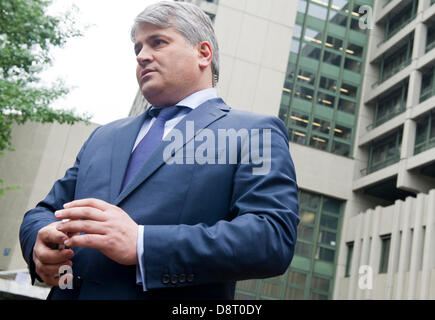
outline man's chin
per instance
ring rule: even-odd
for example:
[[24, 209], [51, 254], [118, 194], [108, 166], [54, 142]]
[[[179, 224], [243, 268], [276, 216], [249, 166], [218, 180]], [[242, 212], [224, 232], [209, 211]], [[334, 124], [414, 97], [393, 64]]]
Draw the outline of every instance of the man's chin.
[[160, 104], [160, 100], [159, 98], [161, 95], [161, 90], [159, 90], [159, 88], [148, 86], [143, 85], [141, 88], [141, 93], [150, 104], [157, 106]]

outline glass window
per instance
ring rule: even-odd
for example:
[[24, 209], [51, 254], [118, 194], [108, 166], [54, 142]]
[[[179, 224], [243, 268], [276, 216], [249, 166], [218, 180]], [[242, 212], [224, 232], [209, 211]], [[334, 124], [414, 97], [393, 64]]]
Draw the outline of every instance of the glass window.
[[303, 300], [304, 298], [304, 290], [290, 287], [287, 287], [285, 297], [286, 300]]
[[351, 148], [349, 144], [341, 142], [334, 140], [332, 145], [332, 149], [331, 152], [338, 155], [348, 157], [350, 156]]
[[280, 296], [281, 288], [281, 284], [277, 283], [272, 283], [267, 281], [263, 281], [262, 284], [261, 293], [264, 295], [275, 297], [279, 297]]
[[298, 81], [300, 82], [314, 86], [315, 77], [316, 77], [314, 72], [309, 71], [307, 70], [301, 69], [299, 70]]
[[303, 287], [305, 286], [306, 278], [306, 274], [299, 272], [291, 270], [288, 271], [288, 276], [287, 281], [290, 283]]
[[323, 44], [322, 40], [323, 36], [322, 32], [317, 30], [306, 27], [305, 29], [305, 33], [304, 38], [306, 42], [312, 43], [314, 44], [321, 45]]
[[311, 282], [311, 287], [312, 289], [316, 289], [328, 292], [329, 290], [330, 285], [330, 281], [329, 279], [313, 276]]
[[305, 257], [310, 259], [312, 255], [312, 250], [313, 246], [310, 244], [305, 243], [298, 241], [297, 242], [295, 248], [295, 254], [300, 256]]
[[298, 12], [300, 12], [304, 14], [305, 14], [307, 6], [307, 4], [305, 0], [299, 0], [298, 3]]
[[313, 300], [328, 300], [328, 296], [327, 295], [314, 292], [311, 292], [310, 295], [310, 299]]
[[431, 139], [435, 137], [435, 113], [433, 110], [431, 113], [431, 119], [430, 130], [429, 139]]
[[325, 248], [321, 247], [317, 247], [315, 257], [316, 260], [319, 260], [333, 263], [334, 262], [335, 254], [335, 250]]
[[381, 236], [381, 257], [380, 262], [379, 273], [387, 273], [388, 269], [389, 256], [390, 248], [391, 234], [383, 236]]
[[363, 47], [360, 46], [355, 44], [349, 43], [346, 50], [346, 53], [351, 55], [355, 57], [361, 58], [362, 56], [363, 51]]
[[343, 27], [346, 27], [347, 23], [348, 15], [346, 15], [340, 12], [331, 11], [330, 13], [330, 17], [329, 22]]
[[415, 143], [417, 145], [422, 143], [426, 140], [428, 129], [429, 117], [427, 116], [420, 118], [417, 122], [416, 138]]
[[342, 98], [340, 98], [339, 101], [338, 106], [338, 110], [351, 114], [355, 114], [356, 108], [356, 103]]
[[300, 220], [301, 222], [314, 224], [315, 222], [315, 212], [311, 211], [313, 210], [300, 209], [299, 212]]
[[301, 38], [302, 30], [302, 26], [298, 24], [296, 24], [295, 26], [294, 24], [293, 33], [293, 37], [296, 38]]
[[357, 92], [357, 88], [356, 86], [344, 83], [343, 82], [340, 90], [342, 95], [345, 95], [354, 98], [356, 98]]
[[328, 107], [330, 108], [334, 108], [335, 100], [335, 96], [325, 93], [319, 91], [317, 97], [317, 103]]
[[304, 128], [307, 128], [309, 120], [309, 116], [306, 114], [295, 111], [294, 110], [291, 114], [290, 119], [290, 124], [296, 126]]
[[325, 151], [327, 151], [329, 139], [325, 137], [321, 137], [314, 135], [311, 138], [310, 142], [310, 146]]
[[334, 131], [334, 136], [345, 140], [351, 140], [352, 134], [352, 129], [336, 123]]
[[301, 206], [312, 208], [316, 210], [319, 208], [321, 199], [320, 195], [315, 194], [310, 192], [302, 191], [300, 192], [299, 201]]
[[338, 54], [325, 50], [323, 58], [323, 61], [339, 67], [341, 66], [341, 62], [342, 56]]
[[323, 214], [321, 217], [320, 225], [326, 227], [333, 229], [337, 229], [338, 225], [338, 218], [336, 217], [331, 216]]
[[347, 70], [357, 73], [361, 73], [362, 67], [362, 62], [357, 60], [346, 57], [345, 59], [344, 68]]
[[427, 31], [426, 46], [426, 51], [427, 51], [433, 48], [435, 43], [435, 24], [434, 24], [430, 26], [429, 26]]
[[327, 47], [339, 51], [343, 50], [343, 40], [337, 38], [332, 36], [327, 36], [327, 39], [325, 45]]
[[330, 130], [330, 122], [326, 120], [323, 120], [319, 118], [314, 118], [314, 120], [312, 124], [312, 130], [320, 132], [325, 134], [329, 134]]
[[298, 239], [306, 240], [309, 241], [313, 241], [314, 228], [311, 226], [310, 226], [303, 224], [299, 224], [298, 227], [297, 235]]
[[292, 53], [297, 54], [299, 53], [300, 43], [301, 42], [297, 39], [293, 38], [291, 42], [291, 47], [290, 49]]
[[347, 12], [348, 12], [349, 4], [349, 0], [332, 0], [331, 8], [335, 10], [341, 10]]
[[256, 290], [257, 281], [255, 280], [246, 280], [242, 281], [238, 281], [237, 283], [237, 287], [240, 289], [252, 292], [255, 292]]
[[431, 97], [434, 93], [432, 87], [433, 89], [433, 77], [434, 71], [435, 70], [431, 69], [429, 71], [424, 73], [422, 76], [421, 88], [420, 97], [420, 102], [421, 102]]
[[[308, 11], [308, 15], [309, 15], [322, 20], [326, 20], [327, 19], [327, 15], [328, 11], [326, 6], [321, 6], [314, 3], [310, 3], [309, 6]], [[329, 4], [325, 3], [326, 5], [327, 6]]]
[[289, 129], [289, 134], [290, 140], [291, 142], [299, 144], [304, 145], [307, 143], [307, 133], [299, 130]]
[[357, 18], [352, 17], [350, 25], [350, 29], [354, 31], [356, 31], [365, 34], [367, 32], [367, 28], [362, 29], [359, 25], [359, 19]]
[[337, 233], [324, 230], [321, 230], [320, 229], [318, 242], [323, 244], [331, 246], [335, 246], [337, 245], [336, 240], [336, 234]]
[[317, 60], [319, 60], [320, 59], [321, 49], [313, 46], [305, 42], [302, 45], [301, 54], [302, 56], [311, 58]]
[[401, 132], [395, 132], [395, 133], [379, 141], [374, 142], [372, 146], [372, 164], [378, 164], [386, 162], [389, 160], [399, 158], [400, 154]]
[[328, 213], [333, 213], [337, 215], [341, 214], [340, 213], [340, 212], [342, 201], [327, 197], [324, 197], [323, 202], [323, 209], [324, 211], [328, 211]]
[[336, 86], [337, 82], [336, 79], [332, 79], [324, 76], [322, 76], [320, 80], [319, 86], [324, 89], [327, 90], [335, 92], [336, 90]]
[[349, 277], [351, 273], [351, 269], [352, 259], [353, 254], [354, 242], [348, 242], [350, 243], [346, 243], [347, 251], [346, 263], [345, 272], [345, 277]]
[[297, 83], [295, 86], [295, 96], [301, 99], [305, 100], [312, 101], [314, 93], [314, 91], [313, 89], [302, 86]]

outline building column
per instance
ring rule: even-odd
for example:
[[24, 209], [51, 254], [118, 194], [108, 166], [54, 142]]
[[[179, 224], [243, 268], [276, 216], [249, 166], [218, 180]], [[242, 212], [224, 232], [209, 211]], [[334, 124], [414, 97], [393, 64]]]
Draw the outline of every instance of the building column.
[[[415, 18], [418, 24], [416, 26], [414, 36], [413, 50], [412, 57], [412, 61], [415, 61], [422, 57], [425, 53], [426, 48], [427, 30], [427, 26], [423, 22], [422, 16], [423, 12], [418, 12], [416, 18]], [[420, 5], [424, 2], [420, 0]]]
[[363, 224], [364, 220], [363, 219], [365, 215], [360, 213], [357, 217], [358, 217], [359, 222], [358, 224], [359, 228], [357, 228], [354, 242], [354, 246], [352, 259], [351, 264], [351, 269], [349, 283], [347, 298], [349, 300], [354, 300], [356, 295], [357, 286], [358, 288], [359, 268], [360, 260], [362, 247], [361, 242], [361, 238], [362, 230], [364, 226]]
[[387, 276], [386, 286], [385, 291], [385, 299], [392, 299], [393, 297], [394, 284], [394, 280], [396, 269], [400, 255], [400, 217], [403, 205], [403, 201], [397, 200], [394, 206], [394, 218], [392, 230], [391, 235], [391, 241], [389, 261]]
[[416, 207], [414, 212], [413, 210], [414, 220], [414, 228], [412, 245], [410, 259], [410, 267], [408, 287], [407, 294], [408, 294], [407, 299], [411, 300], [416, 298], [417, 277], [420, 269], [420, 265], [421, 259], [423, 242], [422, 235], [422, 217], [425, 205], [425, 195], [421, 193], [416, 197]]
[[[369, 258], [368, 264], [373, 271], [373, 275], [377, 273], [379, 265], [379, 251], [380, 253], [379, 228], [380, 220], [382, 208], [381, 206], [377, 206], [372, 214], [370, 229], [371, 231], [371, 240]], [[373, 299], [373, 290], [376, 290], [373, 286], [372, 290], [365, 290], [364, 299], [367, 300]]]
[[434, 266], [434, 261], [433, 254], [435, 251], [434, 243], [434, 239], [435, 207], [435, 188], [429, 192], [426, 214], [426, 230], [424, 242], [424, 246], [422, 268], [421, 285], [420, 290], [420, 294], [419, 299], [426, 300], [430, 298], [431, 281], [431, 273]]
[[410, 197], [408, 197], [405, 202], [404, 209], [402, 212], [402, 233], [400, 249], [400, 255], [398, 272], [397, 277], [397, 286], [395, 292], [395, 299], [400, 300], [404, 299], [404, 284], [408, 266], [408, 262], [410, 258], [409, 254], [410, 244], [411, 239], [410, 238], [410, 213], [412, 212], [414, 199]]
[[366, 213], [362, 215], [363, 219], [363, 226], [362, 243], [361, 258], [356, 272], [357, 276], [356, 283], [358, 284], [356, 290], [356, 300], [360, 300], [365, 298], [363, 290], [359, 288], [359, 268], [363, 265], [369, 265], [370, 243], [370, 235], [371, 223], [370, 223], [373, 218], [373, 210], [369, 209]]

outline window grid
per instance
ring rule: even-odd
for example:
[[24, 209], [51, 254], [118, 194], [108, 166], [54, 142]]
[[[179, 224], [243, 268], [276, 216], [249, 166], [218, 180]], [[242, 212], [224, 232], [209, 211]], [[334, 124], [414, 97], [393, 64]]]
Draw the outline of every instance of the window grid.
[[[332, 294], [334, 279], [335, 275], [325, 274], [315, 270], [315, 265], [319, 262], [330, 265], [334, 271], [338, 252], [339, 232], [341, 225], [341, 219], [343, 207], [343, 201], [338, 200], [317, 194], [300, 190], [298, 196], [300, 204], [300, 213], [301, 221], [298, 227], [298, 237], [293, 261], [289, 268], [284, 274], [278, 277], [258, 280], [239, 281], [236, 290], [236, 298], [242, 297], [254, 297], [251, 299], [313, 299], [313, 293], [315, 293], [315, 298], [331, 298]], [[336, 242], [335, 245], [322, 243], [322, 232], [329, 232]], [[312, 228], [313, 234], [309, 240], [300, 235], [301, 228], [306, 227]], [[337, 219], [337, 224], [321, 226], [322, 216]], [[299, 259], [304, 259], [309, 262], [309, 266], [302, 268], [293, 262]], [[305, 256], [298, 254], [305, 245], [310, 247], [309, 253]], [[325, 290], [327, 282], [329, 285], [328, 290]], [[322, 260], [325, 257], [330, 260]]]
[[[351, 157], [355, 132], [354, 131], [358, 109], [360, 91], [361, 71], [364, 61], [367, 36], [364, 32], [358, 32], [359, 36], [350, 38], [351, 32], [358, 31], [351, 28], [351, 20], [357, 20], [359, 5], [357, 0], [350, 1], [342, 10], [336, 5], [337, 1], [330, 1], [328, 6], [323, 5], [318, 1], [305, 1], [306, 5], [300, 5], [296, 20], [298, 25], [293, 36], [293, 41], [300, 44], [299, 48], [290, 53], [288, 70], [283, 92], [279, 117], [288, 124], [290, 141], [347, 157]], [[319, 133], [319, 123], [314, 120], [329, 121], [329, 129]], [[350, 135], [345, 138], [339, 136], [343, 127], [350, 131]], [[304, 121], [297, 122], [299, 117], [294, 115], [295, 111], [304, 116]], [[336, 18], [346, 17], [346, 23], [340, 22]], [[327, 82], [327, 78], [335, 80], [335, 86]], [[325, 9], [330, 20], [319, 18], [325, 16]], [[308, 72], [314, 76], [307, 77]], [[353, 12], [347, 9], [354, 8]]]

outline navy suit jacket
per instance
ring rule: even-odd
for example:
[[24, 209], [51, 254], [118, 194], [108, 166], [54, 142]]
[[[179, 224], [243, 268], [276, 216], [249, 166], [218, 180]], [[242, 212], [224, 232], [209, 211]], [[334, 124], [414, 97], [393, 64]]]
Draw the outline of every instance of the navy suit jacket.
[[[33, 279], [37, 277], [32, 259], [32, 251], [39, 229], [55, 221], [54, 211], [62, 209], [64, 203], [77, 199], [96, 198], [120, 207], [137, 223], [144, 226], [144, 263], [146, 275], [146, 293], [136, 282], [136, 266], [125, 266], [112, 261], [96, 249], [86, 248], [74, 248], [73, 267], [74, 276], [83, 280], [81, 286], [63, 290], [54, 286], [50, 295], [52, 299], [233, 299], [236, 280], [271, 277], [284, 273], [292, 260], [296, 238], [297, 225], [299, 221], [298, 212], [297, 187], [294, 167], [289, 151], [287, 131], [282, 121], [277, 118], [231, 109], [220, 98], [207, 101], [186, 115], [175, 127], [185, 134], [184, 129], [187, 121], [194, 121], [195, 137], [206, 127], [218, 136], [218, 129], [271, 129], [271, 162], [270, 173], [263, 175], [254, 175], [252, 169], [258, 166], [252, 163], [218, 164], [187, 164], [185, 135], [183, 147], [173, 151], [172, 155], [181, 155], [185, 164], [167, 164], [163, 158], [164, 150], [172, 141], [163, 141], [150, 157], [140, 171], [121, 193], [121, 187], [132, 148], [145, 117], [145, 113], [137, 117], [119, 120], [97, 128], [83, 145], [72, 168], [68, 169], [64, 177], [56, 182], [46, 198], [24, 216], [20, 231], [20, 239], [23, 255], [28, 264]], [[240, 152], [243, 143], [239, 141], [237, 147]], [[224, 150], [216, 150], [215, 158]]]

